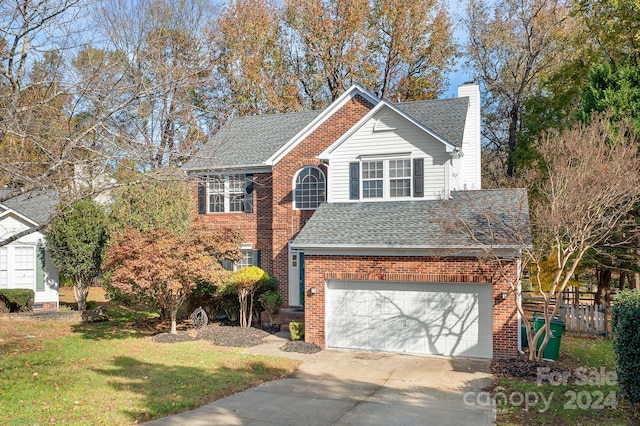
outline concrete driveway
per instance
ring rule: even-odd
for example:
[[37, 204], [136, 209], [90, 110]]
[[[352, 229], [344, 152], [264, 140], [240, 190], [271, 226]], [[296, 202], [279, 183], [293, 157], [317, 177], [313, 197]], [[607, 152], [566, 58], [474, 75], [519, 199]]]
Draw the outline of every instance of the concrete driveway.
[[[492, 425], [495, 421], [495, 415], [491, 407], [474, 404], [476, 394], [468, 394], [465, 402], [465, 392], [478, 392], [491, 382], [487, 361], [348, 351], [325, 350], [317, 354], [310, 355], [292, 354], [296, 358], [303, 359], [303, 363], [292, 377], [273, 381], [220, 400], [195, 410], [147, 423], [154, 426], [195, 425], [248, 425], [252, 426], [283, 425], [299, 426], [352, 425]], [[248, 349], [248, 352], [286, 356], [276, 348], [283, 343], [274, 342]]]

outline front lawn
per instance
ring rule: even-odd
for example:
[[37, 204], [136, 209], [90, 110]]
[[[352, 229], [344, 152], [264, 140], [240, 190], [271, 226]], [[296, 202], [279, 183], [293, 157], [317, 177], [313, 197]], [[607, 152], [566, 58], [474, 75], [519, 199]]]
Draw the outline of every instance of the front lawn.
[[615, 358], [611, 341], [571, 337], [566, 335], [562, 337], [560, 357], [557, 364], [546, 363], [547, 370], [538, 370], [540, 380], [509, 377], [500, 378], [497, 385], [495, 397], [498, 402], [497, 425], [570, 425], [587, 424], [610, 425], [627, 425], [630, 414], [625, 404], [621, 403], [615, 378]]
[[198, 341], [169, 344], [155, 342], [123, 321], [75, 326], [57, 322], [21, 322], [10, 320], [0, 320], [0, 396], [3, 425], [63, 424], [68, 425], [78, 424], [107, 425], [138, 423], [191, 409], [261, 383], [288, 375], [297, 367], [298, 361], [277, 358], [243, 355], [242, 349], [213, 346], [210, 342]]

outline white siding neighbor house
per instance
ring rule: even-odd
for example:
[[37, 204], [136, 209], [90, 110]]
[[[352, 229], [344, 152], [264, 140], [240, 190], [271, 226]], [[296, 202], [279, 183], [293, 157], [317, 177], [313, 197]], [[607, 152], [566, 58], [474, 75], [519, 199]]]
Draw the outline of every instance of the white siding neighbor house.
[[[59, 275], [46, 248], [45, 238], [42, 232], [35, 230], [39, 225], [46, 222], [53, 211], [57, 202], [57, 195], [51, 191], [32, 191], [0, 203], [0, 243], [17, 234], [25, 231], [32, 230], [14, 241], [0, 246], [0, 289], [31, 289], [35, 292], [34, 310], [54, 310], [58, 308], [59, 302]], [[0, 189], [0, 196], [10, 193], [11, 189]]]

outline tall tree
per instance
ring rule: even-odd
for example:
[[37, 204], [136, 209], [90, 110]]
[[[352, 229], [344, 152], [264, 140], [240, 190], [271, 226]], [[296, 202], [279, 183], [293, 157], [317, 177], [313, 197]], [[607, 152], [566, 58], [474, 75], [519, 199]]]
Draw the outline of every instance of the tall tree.
[[92, 200], [86, 199], [77, 202], [64, 209], [61, 214], [55, 217], [45, 233], [47, 245], [54, 263], [62, 276], [70, 280], [73, 285], [75, 299], [78, 304], [78, 310], [85, 310], [87, 298], [94, 279], [100, 275], [101, 271], [102, 252], [107, 242], [107, 222], [104, 208]]
[[370, 89], [375, 91], [379, 97], [402, 101], [435, 98], [442, 93], [446, 85], [445, 74], [453, 64], [457, 49], [454, 44], [450, 18], [444, 6], [435, 0], [408, 2], [401, 0], [374, 0], [368, 22], [372, 32], [369, 42], [369, 51], [372, 56], [377, 69], [377, 77], [374, 86]]
[[285, 20], [291, 31], [292, 66], [311, 108], [318, 108], [334, 100], [355, 81], [369, 86], [375, 80], [375, 65], [367, 54], [368, 43], [370, 39], [367, 17], [370, 3], [366, 0], [332, 1], [326, 0], [285, 0]]
[[289, 71], [286, 42], [283, 35], [282, 14], [274, 2], [270, 0], [232, 0], [217, 18], [211, 32], [212, 45], [215, 52], [215, 77], [222, 79], [221, 90], [223, 103], [228, 104], [230, 109], [227, 113], [241, 115], [295, 111], [301, 108], [297, 83]]
[[123, 76], [124, 80], [133, 90], [121, 94], [121, 98], [129, 100], [129, 108], [125, 109], [111, 122], [112, 130], [122, 136], [126, 136], [129, 148], [134, 150], [140, 166], [144, 169], [180, 165], [205, 139], [205, 134], [215, 126], [215, 117], [209, 108], [212, 59], [203, 36], [211, 11], [210, 3], [205, 0], [190, 1], [148, 0], [139, 1], [127, 0], [106, 0], [96, 18], [97, 29], [102, 31], [104, 39], [102, 43], [111, 51], [126, 59], [126, 67]]
[[464, 21], [468, 32], [466, 51], [467, 60], [486, 92], [484, 101], [485, 121], [484, 135], [491, 150], [504, 162], [506, 175], [514, 175], [514, 156], [517, 146], [517, 136], [521, 123], [521, 111], [524, 103], [536, 88], [544, 75], [549, 75], [571, 54], [568, 43], [573, 25], [569, 10], [562, 0], [500, 0], [496, 3], [480, 0], [470, 0], [467, 6], [467, 15]]

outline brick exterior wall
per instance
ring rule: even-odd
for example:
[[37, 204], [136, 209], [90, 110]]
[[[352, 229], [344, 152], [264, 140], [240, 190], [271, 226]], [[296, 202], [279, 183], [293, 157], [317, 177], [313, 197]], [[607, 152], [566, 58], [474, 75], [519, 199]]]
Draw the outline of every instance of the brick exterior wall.
[[41, 302], [39, 303], [34, 303], [34, 307], [33, 310], [36, 311], [54, 311], [58, 309], [58, 304], [55, 302]]
[[[306, 166], [320, 167], [326, 175], [327, 170], [316, 157], [347, 131], [374, 106], [360, 96], [356, 96], [345, 104], [274, 166], [271, 173], [255, 174], [254, 213], [215, 213], [199, 216], [210, 226], [215, 229], [228, 227], [242, 232], [244, 243], [252, 243], [255, 249], [261, 250], [261, 266], [277, 278], [280, 292], [287, 307], [288, 303], [288, 242], [295, 238], [314, 211], [293, 210], [292, 205], [293, 180], [297, 171]], [[193, 185], [194, 206], [197, 210], [197, 187]]]
[[[426, 282], [451, 283], [452, 287], [458, 283], [491, 283], [493, 290], [493, 358], [505, 358], [517, 356], [517, 312], [514, 298], [507, 280], [517, 279], [517, 266], [514, 261], [502, 266], [506, 280], [497, 271], [496, 266], [475, 258], [453, 257], [444, 258], [412, 256], [401, 257], [387, 256], [349, 256], [305, 255], [305, 340], [325, 348], [325, 296], [327, 280], [365, 280], [411, 282]], [[317, 293], [312, 294], [310, 288], [316, 286]], [[502, 292], [508, 293], [508, 297], [503, 301]]]

